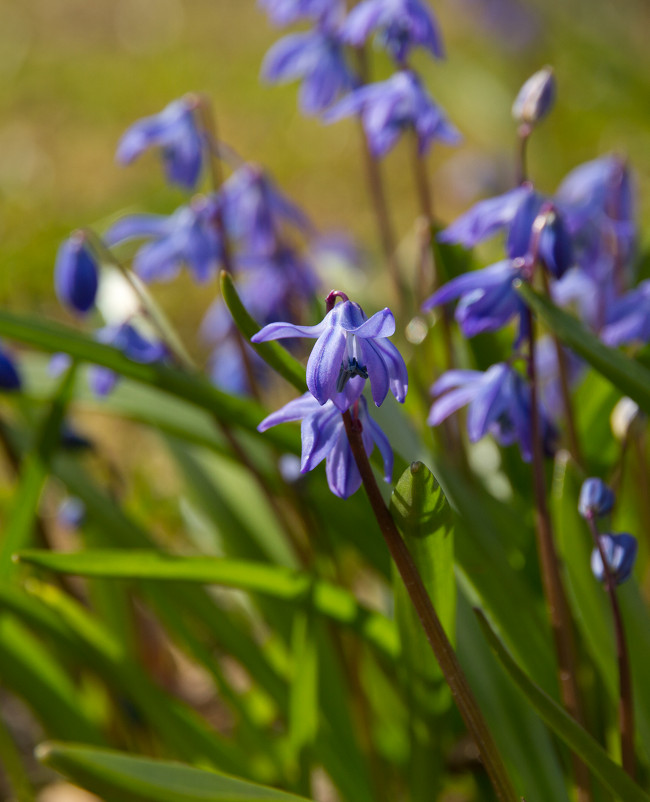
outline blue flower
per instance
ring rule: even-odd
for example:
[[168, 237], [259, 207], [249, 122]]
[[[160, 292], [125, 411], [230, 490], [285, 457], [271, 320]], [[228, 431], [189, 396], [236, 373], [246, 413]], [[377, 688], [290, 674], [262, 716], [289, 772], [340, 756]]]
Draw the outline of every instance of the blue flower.
[[221, 262], [222, 254], [222, 244], [215, 222], [219, 200], [216, 196], [196, 197], [190, 205], [181, 207], [169, 216], [150, 214], [139, 214], [126, 217], [116, 222], [106, 233], [104, 240], [111, 247], [133, 239], [151, 238], [152, 241], [140, 247], [135, 256], [133, 264], [136, 272], [146, 282], [154, 280], [170, 280], [178, 274], [183, 263], [189, 267], [197, 281], [204, 282], [211, 278]]
[[385, 155], [395, 144], [404, 130], [415, 130], [418, 142], [418, 152], [422, 155], [427, 152], [435, 139], [451, 145], [458, 144], [461, 139], [459, 132], [447, 119], [445, 115], [428, 94], [415, 74], [409, 70], [402, 70], [385, 81], [360, 87], [352, 92], [323, 115], [324, 122], [332, 122], [353, 114], [360, 114], [371, 152], [377, 157]]
[[[168, 354], [166, 346], [160, 342], [147, 339], [130, 324], [126, 323], [117, 326], [107, 326], [95, 332], [95, 338], [98, 342], [112, 346], [123, 352], [131, 360], [144, 364], [149, 364], [164, 360]], [[119, 377], [115, 372], [105, 367], [93, 365], [88, 370], [88, 382], [94, 394], [101, 397], [108, 395], [114, 389]]]
[[[306, 393], [265, 418], [257, 428], [262, 432], [280, 423], [301, 420], [302, 452], [301, 473], [309, 472], [325, 458], [327, 479], [331, 492], [342, 498], [347, 498], [359, 488], [362, 480], [352, 453], [339, 407], [331, 399], [322, 406], [311, 394]], [[366, 400], [362, 395], [350, 410], [353, 420], [360, 426], [364, 448], [369, 457], [376, 443], [383, 458], [386, 482], [392, 481], [393, 455], [388, 439], [376, 422], [368, 414]]]
[[20, 390], [22, 386], [22, 380], [16, 363], [13, 357], [4, 348], [0, 348], [0, 391], [13, 391]]
[[[432, 387], [432, 394], [439, 397], [433, 402], [427, 422], [433, 426], [438, 425], [450, 415], [464, 406], [469, 405], [467, 416], [467, 431], [470, 442], [477, 442], [490, 432], [503, 447], [518, 443], [524, 461], [532, 460], [531, 402], [530, 388], [522, 376], [508, 364], [499, 363], [490, 367], [485, 373], [472, 370], [451, 370], [442, 375]], [[539, 408], [542, 440], [545, 452], [549, 454], [553, 452], [556, 432], [544, 408], [540, 403]]]
[[323, 27], [311, 31], [291, 34], [281, 39], [267, 52], [262, 65], [262, 77], [272, 83], [302, 80], [299, 96], [300, 108], [307, 114], [317, 114], [329, 107], [340, 93], [350, 88], [353, 82], [352, 76], [345, 62], [341, 40], [334, 28]]
[[342, 0], [258, 0], [258, 5], [265, 10], [273, 23], [283, 27], [304, 19], [311, 19], [323, 23], [331, 23], [343, 17], [345, 12], [345, 6]]
[[523, 84], [513, 104], [512, 111], [513, 116], [517, 122], [529, 125], [534, 125], [541, 121], [551, 110], [555, 100], [556, 92], [556, 83], [552, 67], [546, 67], [534, 74]]
[[[543, 404], [554, 420], [562, 418], [566, 412], [559, 369], [556, 344], [550, 336], [544, 336], [536, 341], [535, 354], [535, 360], [540, 397]], [[578, 382], [585, 369], [585, 363], [569, 349], [562, 347], [562, 351], [567, 372], [567, 378], [570, 386]]]
[[403, 402], [407, 393], [408, 380], [406, 366], [396, 347], [386, 339], [395, 332], [395, 321], [392, 313], [387, 307], [368, 319], [359, 304], [346, 300], [329, 311], [321, 323], [314, 326], [299, 326], [281, 322], [269, 324], [251, 338], [254, 343], [292, 337], [309, 337], [318, 338], [307, 363], [307, 387], [322, 406], [345, 386], [351, 377], [358, 376], [370, 379], [373, 400], [377, 406], [381, 405], [390, 389], [397, 400]]
[[247, 252], [254, 254], [270, 254], [277, 249], [279, 231], [282, 224], [288, 223], [305, 232], [311, 232], [313, 227], [307, 216], [277, 188], [268, 175], [259, 166], [248, 164], [238, 169], [224, 184], [221, 191], [224, 219], [229, 235], [237, 239], [244, 239]]
[[633, 290], [610, 302], [607, 309], [606, 324], [602, 329], [600, 333], [601, 338], [606, 345], [615, 346], [630, 343], [647, 343], [650, 339], [650, 279], [642, 282]]
[[[628, 579], [632, 572], [636, 557], [638, 545], [635, 537], [627, 533], [614, 534], [608, 533], [598, 536], [610, 574], [615, 584], [619, 585]], [[607, 579], [599, 549], [595, 548], [592, 552], [591, 559], [591, 570], [598, 581], [606, 583]]]
[[60, 504], [56, 514], [56, 518], [59, 525], [66, 529], [76, 530], [83, 525], [86, 517], [86, 507], [83, 501], [75, 496], [67, 496]]
[[399, 64], [404, 64], [411, 49], [417, 46], [426, 47], [436, 58], [444, 58], [444, 52], [441, 35], [436, 22], [427, 6], [418, 0], [362, 0], [350, 13], [342, 28], [343, 39], [352, 45], [358, 47], [364, 44], [374, 31], [380, 31], [380, 42], [391, 54]]
[[60, 301], [74, 311], [83, 314], [88, 312], [94, 305], [98, 287], [98, 270], [95, 258], [89, 249], [84, 235], [80, 231], [68, 238], [60, 247], [57, 254], [54, 277], [56, 294]]
[[461, 275], [448, 282], [423, 303], [422, 309], [426, 311], [460, 297], [455, 316], [465, 336], [472, 337], [480, 333], [500, 329], [525, 308], [518, 294], [513, 287], [513, 282], [522, 277], [523, 260], [511, 260], [507, 259], [486, 268]]
[[195, 188], [200, 177], [203, 160], [203, 142], [196, 117], [197, 98], [190, 95], [171, 103], [158, 114], [141, 119], [132, 125], [125, 133], [119, 143], [116, 155], [117, 161], [123, 164], [129, 164], [151, 147], [160, 147], [166, 174], [169, 181], [191, 190]]
[[603, 516], [610, 512], [614, 506], [615, 498], [614, 491], [599, 478], [592, 477], [585, 480], [581, 487], [578, 506], [578, 509], [581, 516], [588, 519]]

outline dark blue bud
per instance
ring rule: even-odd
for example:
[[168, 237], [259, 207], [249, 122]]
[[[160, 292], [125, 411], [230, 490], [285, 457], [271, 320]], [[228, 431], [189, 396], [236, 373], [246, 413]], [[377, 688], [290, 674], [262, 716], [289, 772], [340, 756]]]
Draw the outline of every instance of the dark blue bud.
[[74, 311], [82, 314], [86, 313], [94, 306], [98, 285], [98, 271], [96, 261], [88, 248], [84, 235], [77, 233], [68, 238], [60, 247], [57, 256], [55, 268], [55, 290], [60, 301]]
[[613, 507], [615, 499], [614, 493], [600, 478], [588, 478], [583, 482], [580, 493], [578, 508], [580, 515], [585, 518], [589, 518], [602, 516], [610, 512]]
[[539, 259], [554, 277], [559, 279], [573, 265], [573, 247], [570, 235], [560, 215], [555, 211], [551, 211], [546, 214], [545, 221], [540, 233], [538, 248]]
[[19, 390], [22, 385], [22, 381], [16, 365], [13, 359], [8, 355], [6, 351], [0, 349], [0, 391], [12, 391]]
[[515, 120], [519, 123], [530, 125], [534, 125], [541, 121], [551, 110], [555, 100], [556, 90], [556, 83], [552, 68], [545, 67], [529, 78], [521, 88], [513, 104], [512, 113]]
[[[628, 579], [633, 569], [637, 551], [637, 539], [628, 533], [614, 534], [607, 533], [600, 536], [599, 539], [610, 574], [617, 586]], [[591, 557], [591, 568], [594, 575], [600, 582], [605, 582], [607, 578], [605, 573], [599, 548], [594, 548]]]

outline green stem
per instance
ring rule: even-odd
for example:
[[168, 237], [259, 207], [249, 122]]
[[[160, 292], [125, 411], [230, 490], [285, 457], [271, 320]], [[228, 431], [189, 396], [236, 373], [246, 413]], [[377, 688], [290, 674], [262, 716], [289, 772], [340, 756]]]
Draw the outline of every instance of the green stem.
[[360, 429], [349, 410], [342, 414], [347, 436], [369, 500], [383, 536], [425, 632], [426, 636], [448, 684], [460, 713], [479, 750], [483, 763], [500, 802], [517, 802], [518, 798], [514, 790], [491, 734], [469, 684], [439, 619], [416, 566], [398, 530], [389, 510], [385, 505], [364, 448]]

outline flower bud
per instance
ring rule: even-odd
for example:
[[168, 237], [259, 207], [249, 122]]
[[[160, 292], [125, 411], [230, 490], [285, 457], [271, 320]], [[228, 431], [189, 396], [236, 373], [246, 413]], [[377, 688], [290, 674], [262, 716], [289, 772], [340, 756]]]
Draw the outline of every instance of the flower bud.
[[521, 88], [512, 106], [512, 113], [515, 120], [519, 123], [530, 125], [535, 125], [543, 119], [550, 111], [554, 103], [556, 91], [555, 77], [551, 67], [545, 67], [528, 79]]
[[580, 515], [586, 518], [590, 518], [602, 516], [610, 512], [614, 504], [615, 498], [614, 492], [599, 478], [588, 478], [583, 482], [580, 493], [578, 508]]
[[60, 301], [77, 313], [84, 314], [90, 310], [94, 304], [98, 286], [98, 273], [96, 261], [87, 246], [86, 239], [82, 233], [75, 233], [60, 246], [57, 256], [55, 268], [55, 290]]
[[4, 350], [0, 350], [0, 391], [12, 391], [21, 389], [22, 381], [16, 365], [13, 359]]
[[561, 217], [556, 211], [552, 210], [546, 213], [544, 223], [539, 237], [538, 252], [539, 258], [552, 275], [559, 279], [573, 265], [573, 247], [570, 235]]
[[[637, 552], [637, 539], [628, 533], [614, 534], [606, 534], [600, 535], [599, 539], [611, 577], [617, 586], [629, 578], [633, 568]], [[598, 581], [605, 582], [607, 578], [599, 548], [594, 548], [591, 557], [591, 566], [592, 572]]]

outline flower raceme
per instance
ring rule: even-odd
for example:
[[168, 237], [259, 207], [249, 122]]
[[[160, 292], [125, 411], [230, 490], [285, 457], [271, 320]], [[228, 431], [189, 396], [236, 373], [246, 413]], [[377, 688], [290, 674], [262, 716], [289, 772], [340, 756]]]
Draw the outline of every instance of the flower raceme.
[[[316, 467], [322, 460], [326, 458], [326, 476], [331, 492], [342, 498], [347, 498], [360, 487], [362, 480], [348, 440], [340, 408], [344, 404], [328, 400], [322, 405], [308, 392], [270, 415], [259, 424], [258, 430], [262, 432], [280, 423], [300, 420], [302, 443], [301, 473], [306, 473]], [[384, 462], [384, 477], [387, 482], [392, 481], [393, 455], [388, 439], [376, 422], [369, 415], [365, 398], [361, 395], [351, 408], [352, 421], [361, 429], [361, 436], [366, 454], [370, 456], [376, 444]]]
[[251, 338], [254, 343], [293, 337], [318, 338], [307, 363], [307, 386], [319, 404], [323, 405], [343, 389], [350, 379], [357, 376], [370, 380], [373, 400], [377, 407], [381, 405], [389, 390], [401, 404], [407, 394], [408, 381], [406, 365], [398, 350], [388, 339], [395, 332], [395, 321], [392, 313], [387, 307], [368, 319], [359, 305], [340, 295], [346, 299], [332, 308], [321, 322], [314, 326], [299, 326], [289, 323], [280, 322], [267, 325]]

